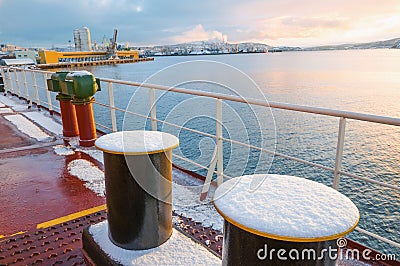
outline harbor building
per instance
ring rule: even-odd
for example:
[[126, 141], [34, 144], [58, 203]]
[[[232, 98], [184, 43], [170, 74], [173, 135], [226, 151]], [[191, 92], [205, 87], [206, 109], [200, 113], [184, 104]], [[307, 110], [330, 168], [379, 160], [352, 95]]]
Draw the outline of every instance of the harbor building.
[[81, 28], [75, 29], [73, 33], [74, 35], [74, 39], [75, 47], [76, 51], [92, 51], [91, 40], [90, 36], [90, 32], [89, 28], [85, 27], [83, 27]]
[[25, 48], [11, 44], [0, 44], [0, 51], [3, 52], [13, 52], [17, 50], [27, 50], [29, 49]]
[[30, 59], [34, 62], [36, 63], [38, 58], [38, 52], [33, 50], [19, 50], [14, 52], [16, 60], [17, 59]]

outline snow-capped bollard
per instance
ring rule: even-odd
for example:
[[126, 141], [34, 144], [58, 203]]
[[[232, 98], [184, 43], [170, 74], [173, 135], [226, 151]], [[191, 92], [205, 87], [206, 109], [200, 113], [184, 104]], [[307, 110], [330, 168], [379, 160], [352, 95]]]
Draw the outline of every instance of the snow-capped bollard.
[[172, 233], [172, 150], [179, 145], [179, 140], [174, 136], [166, 133], [155, 131], [123, 131], [102, 136], [95, 142], [95, 146], [103, 152], [104, 158], [106, 193], [107, 212], [110, 240], [116, 245], [125, 249], [138, 250], [148, 249], [156, 247], [168, 240]]
[[223, 265], [335, 265], [340, 253], [338, 249], [345, 246], [343, 237], [352, 231], [357, 226], [359, 219], [359, 212], [357, 208], [348, 198], [337, 191], [320, 183], [297, 177], [289, 176], [262, 174], [239, 177], [229, 180], [217, 188], [213, 201], [215, 207], [224, 219]]

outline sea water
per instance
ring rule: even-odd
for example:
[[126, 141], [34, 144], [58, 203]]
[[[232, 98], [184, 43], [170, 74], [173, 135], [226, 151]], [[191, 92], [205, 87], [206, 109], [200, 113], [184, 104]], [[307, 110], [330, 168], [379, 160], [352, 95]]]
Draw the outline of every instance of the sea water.
[[[280, 102], [395, 117], [400, 117], [400, 50], [392, 49], [373, 50], [320, 51], [202, 56], [178, 56], [156, 57], [154, 61], [135, 64], [109, 65], [84, 68], [99, 77], [139, 82], [144, 82], [159, 71], [178, 63], [196, 60], [210, 60], [220, 62], [234, 67], [246, 74], [256, 83], [268, 102]], [[346, 125], [345, 141], [343, 156], [343, 170], [351, 173], [395, 185], [400, 186], [400, 127], [364, 122], [348, 119]], [[272, 109], [273, 125], [268, 125], [267, 139], [273, 144], [271, 148], [277, 152], [333, 168], [335, 163], [339, 118], [276, 109]], [[342, 175], [340, 180], [339, 191], [349, 197], [359, 207], [361, 216], [360, 227], [400, 243], [400, 199], [398, 191]], [[231, 176], [253, 173], [255, 169], [266, 172], [304, 177], [332, 186], [334, 173], [276, 156], [261, 157], [259, 151], [251, 149], [240, 155], [241, 149], [229, 143], [224, 143], [224, 166], [229, 169], [224, 173]], [[216, 140], [183, 130], [179, 132], [180, 143], [179, 155], [205, 165], [209, 165]], [[183, 126], [215, 135], [215, 119], [204, 116], [201, 110], [205, 108], [215, 110], [214, 103], [206, 103], [192, 106], [175, 114], [175, 120], [179, 120], [179, 114], [188, 114], [194, 118], [183, 122]], [[191, 100], [190, 96], [172, 93], [162, 98], [157, 107], [157, 117], [174, 122], [174, 118], [168, 117], [180, 103]], [[400, 254], [400, 249], [394, 247], [360, 233], [354, 232], [349, 237], [382, 252]], [[115, 106], [125, 110], [136, 90], [132, 87], [114, 84]], [[260, 137], [258, 124], [251, 125], [252, 115], [243, 118], [251, 124], [244, 125], [249, 143], [256, 145]], [[109, 109], [95, 105], [96, 121], [111, 127]], [[96, 94], [96, 101], [108, 104], [107, 83], [102, 82], [102, 91]], [[210, 84], [192, 82], [183, 86], [191, 89], [210, 90]], [[205, 175], [207, 171], [182, 161], [173, 159], [179, 164]], [[123, 128], [124, 113], [116, 110], [119, 130]], [[248, 112], [234, 103], [230, 103], [231, 108], [243, 116]], [[235, 130], [224, 128], [223, 133], [224, 137], [230, 137]], [[224, 116], [222, 121], [228, 123], [229, 117]], [[148, 128], [151, 124], [147, 122], [142, 125]], [[177, 72], [171, 75], [185, 75]]]

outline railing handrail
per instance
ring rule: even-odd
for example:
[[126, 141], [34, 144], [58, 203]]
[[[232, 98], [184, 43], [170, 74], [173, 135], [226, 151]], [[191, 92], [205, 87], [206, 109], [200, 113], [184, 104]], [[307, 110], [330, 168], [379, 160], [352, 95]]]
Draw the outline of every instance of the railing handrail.
[[[250, 104], [260, 106], [293, 111], [307, 113], [329, 116], [340, 118], [341, 117], [356, 120], [377, 123], [396, 126], [400, 126], [400, 118], [394, 117], [375, 115], [371, 114], [348, 111], [326, 108], [279, 102], [258, 100], [250, 98], [245, 100], [241, 97], [230, 95], [183, 88], [174, 87], [155, 84], [151, 84], [121, 80], [106, 78], [98, 78], [104, 82], [109, 82], [117, 84], [154, 89], [165, 91], [168, 91], [197, 96], [200, 96], [237, 102]], [[55, 72], [33, 69], [22, 69], [26, 71], [50, 74]], [[21, 68], [15, 67], [10, 67], [8, 68], [22, 70]]]
[[161, 90], [197, 96], [201, 96], [232, 101], [266, 107], [309, 113], [337, 117], [342, 117], [362, 121], [384, 124], [389, 125], [400, 126], [400, 118], [376, 115], [347, 111], [326, 108], [309, 106], [286, 103], [279, 102], [265, 101], [254, 99], [246, 99], [236, 96], [217, 93], [182, 88], [172, 87], [160, 85], [126, 81], [104, 78], [98, 78], [104, 82], [109, 82], [117, 84]]

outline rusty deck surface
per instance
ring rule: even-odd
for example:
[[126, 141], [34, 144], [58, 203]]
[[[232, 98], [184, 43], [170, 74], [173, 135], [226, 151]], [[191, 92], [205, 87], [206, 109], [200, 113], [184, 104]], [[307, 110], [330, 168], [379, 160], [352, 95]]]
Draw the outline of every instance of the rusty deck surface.
[[23, 231], [28, 231], [36, 228], [36, 225], [60, 217], [83, 210], [100, 205], [105, 203], [105, 199], [98, 196], [84, 186], [82, 181], [75, 177], [70, 175], [67, 169], [68, 163], [72, 160], [82, 157], [87, 160], [94, 160], [85, 154], [78, 153], [68, 156], [59, 156], [54, 153], [52, 146], [58, 142], [41, 143], [19, 132], [15, 126], [0, 116], [0, 131], [3, 135], [0, 139], [0, 201], [3, 205], [0, 209], [0, 235], [8, 235]]
[[34, 230], [0, 240], [0, 265], [85, 265], [84, 258], [81, 251], [82, 243], [82, 230], [89, 225], [97, 223], [106, 219], [105, 210], [84, 215], [80, 217], [44, 228]]
[[[78, 217], [73, 219], [53, 224], [47, 227], [33, 230], [16, 235], [0, 239], [0, 265], [86, 265], [85, 259], [81, 250], [82, 246], [82, 233], [83, 229], [92, 224], [100, 222], [106, 219], [106, 210], [92, 212], [89, 209], [88, 213], [82, 212], [74, 214]], [[203, 227], [189, 218], [173, 213], [178, 220], [176, 228], [194, 240], [202, 244], [220, 257], [222, 253], [222, 233], [207, 227]]]

